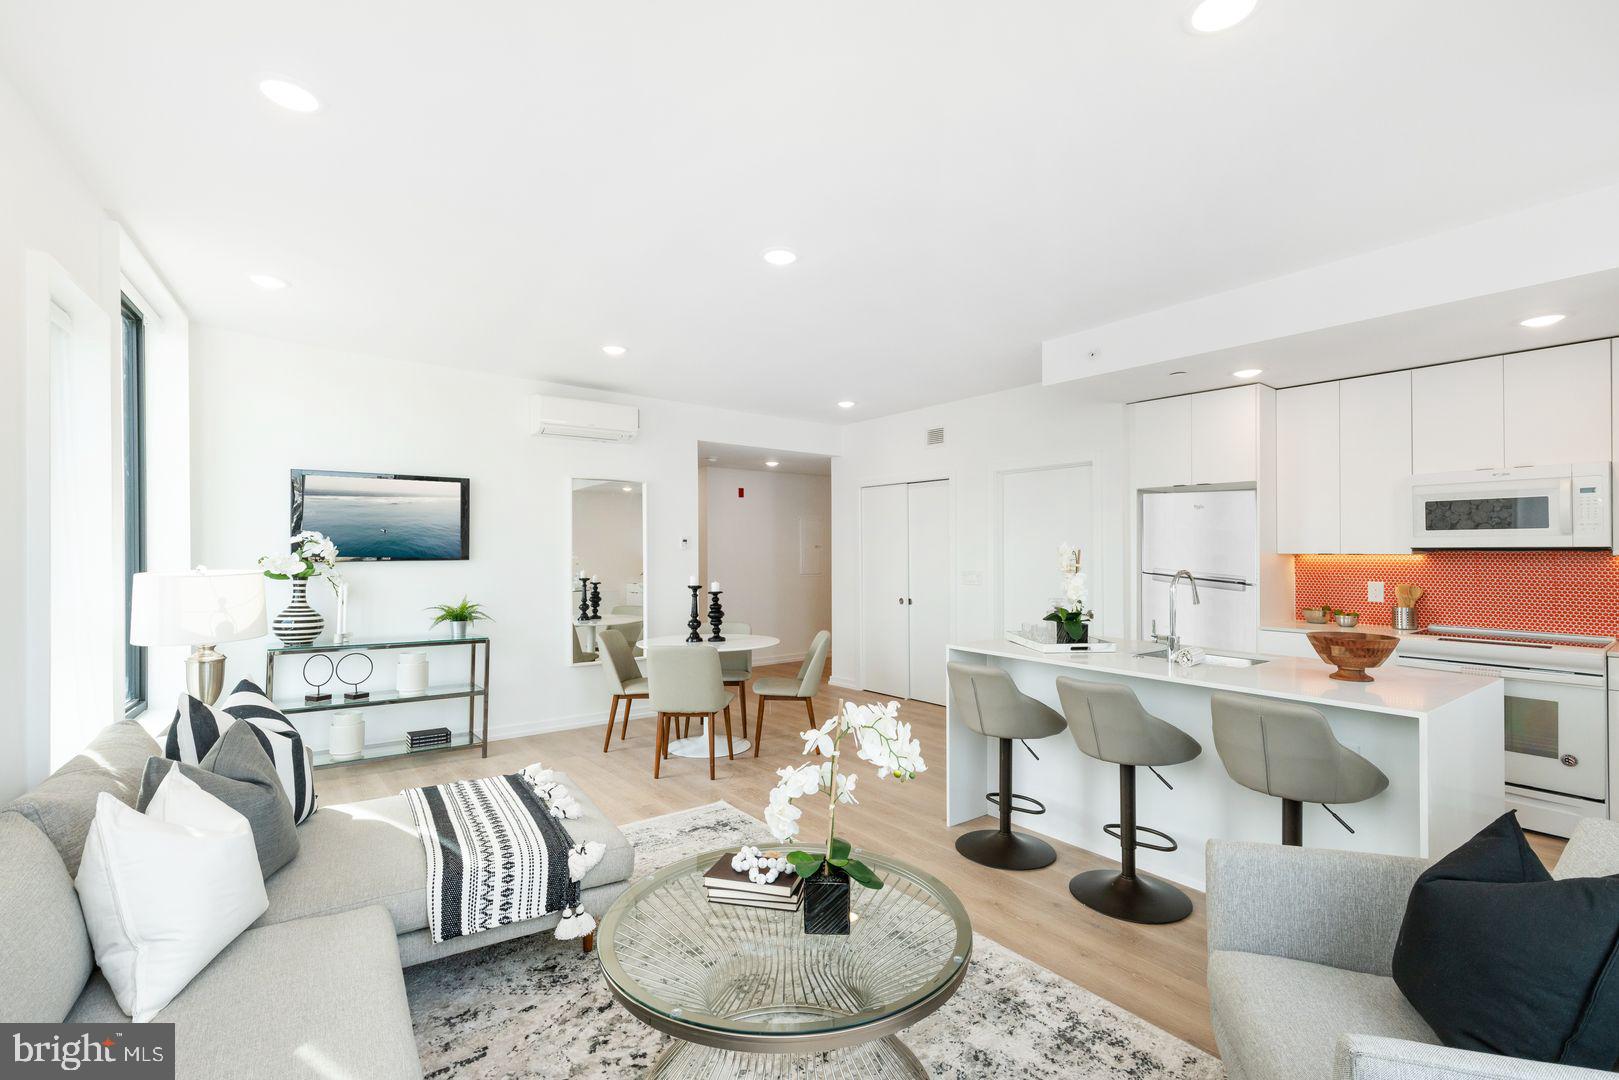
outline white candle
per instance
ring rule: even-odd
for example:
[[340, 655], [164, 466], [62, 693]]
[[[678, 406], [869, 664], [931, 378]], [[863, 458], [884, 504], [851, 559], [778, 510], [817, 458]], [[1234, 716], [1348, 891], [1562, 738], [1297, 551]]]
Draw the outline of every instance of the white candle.
[[697, 586], [699, 583], [698, 578], [694, 575], [689, 578], [689, 586]]
[[717, 580], [710, 583], [710, 591], [718, 592], [721, 589], [720, 584]]
[[592, 584], [599, 585], [601, 580], [599, 577], [593, 577], [591, 580]]

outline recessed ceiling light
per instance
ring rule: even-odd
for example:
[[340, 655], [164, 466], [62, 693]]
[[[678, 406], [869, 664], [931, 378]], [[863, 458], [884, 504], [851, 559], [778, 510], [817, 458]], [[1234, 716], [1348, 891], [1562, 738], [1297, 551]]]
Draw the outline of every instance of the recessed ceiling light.
[[842, 409], [850, 409], [854, 407], [855, 402], [848, 400], [844, 400], [837, 403], [838, 407]]
[[247, 276], [249, 281], [262, 289], [273, 291], [284, 289], [288, 287], [288, 282], [276, 276], [264, 273], [252, 273]]
[[1184, 370], [1176, 370], [1168, 373], [1171, 376], [1182, 376], [1188, 373]]
[[774, 468], [779, 466], [779, 462], [775, 460], [770, 460], [765, 462], [765, 465], [769, 468]]
[[634, 488], [630, 485], [624, 485], [621, 490], [626, 493], [632, 493]]
[[762, 258], [769, 264], [776, 267], [786, 267], [796, 262], [798, 257], [795, 252], [784, 248], [774, 248], [763, 251]]
[[1235, 371], [1231, 374], [1234, 378], [1245, 379], [1256, 377], [1262, 373], [1262, 369], [1258, 369], [1249, 368]]
[[1188, 26], [1198, 33], [1215, 33], [1232, 28], [1247, 18], [1257, 6], [1258, 0], [1201, 0], [1193, 9], [1188, 17]]
[[1523, 319], [1519, 325], [1531, 328], [1541, 328], [1553, 325], [1563, 320], [1566, 315], [1559, 313], [1551, 313]]
[[289, 81], [278, 79], [267, 79], [259, 82], [259, 90], [270, 101], [291, 111], [302, 113], [315, 113], [321, 108], [319, 99], [307, 89]]
[[602, 346], [602, 352], [609, 357], [617, 358], [622, 357], [626, 354], [627, 350], [625, 346], [614, 344], [610, 344]]

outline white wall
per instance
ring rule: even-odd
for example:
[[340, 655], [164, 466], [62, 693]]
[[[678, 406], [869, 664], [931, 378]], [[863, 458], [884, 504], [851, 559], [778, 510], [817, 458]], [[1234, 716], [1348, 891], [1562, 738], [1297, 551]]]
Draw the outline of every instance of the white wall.
[[801, 518], [817, 522], [824, 543], [829, 526], [831, 509], [831, 477], [709, 467], [704, 469], [706, 493], [706, 581], [719, 580], [723, 588], [722, 602], [727, 618], [747, 623], [754, 632], [781, 638], [780, 645], [756, 655], [755, 664], [802, 659], [817, 631], [831, 627], [831, 574], [829, 561], [820, 574], [801, 574], [799, 539]]
[[[835, 427], [660, 401], [630, 399], [505, 377], [304, 346], [195, 326], [191, 332], [195, 559], [215, 567], [250, 566], [259, 555], [284, 548], [288, 525], [288, 469], [298, 467], [471, 477], [471, 559], [465, 562], [349, 564], [351, 628], [358, 636], [426, 631], [425, 605], [466, 595], [485, 604], [495, 618], [491, 726], [495, 737], [601, 722], [607, 702], [601, 674], [595, 666], [572, 667], [569, 645], [569, 502], [573, 477], [615, 478], [645, 483], [648, 530], [647, 605], [651, 633], [682, 633], [689, 608], [688, 577], [698, 572], [698, 440], [721, 432], [742, 442], [819, 453], [835, 453], [838, 433]], [[538, 392], [626, 401], [640, 406], [642, 433], [629, 444], [602, 444], [528, 435], [526, 397]], [[367, 711], [371, 734], [463, 718], [452, 704], [426, 703]], [[227, 645], [227, 678], [262, 677], [264, 642]], [[276, 696], [298, 691], [296, 669], [286, 666]], [[333, 598], [317, 583], [310, 601], [330, 615]], [[271, 612], [286, 603], [286, 584], [270, 582]], [[306, 722], [313, 746], [325, 745], [324, 723]], [[391, 665], [380, 663], [375, 685], [391, 685]]]
[[[1124, 406], [1089, 401], [1083, 388], [1030, 386], [851, 425], [845, 432], [842, 456], [833, 459], [833, 678], [840, 686], [859, 686], [861, 603], [859, 544], [860, 488], [874, 484], [949, 478], [953, 577], [951, 641], [966, 641], [999, 635], [1000, 474], [1008, 471], [1084, 463], [1093, 463], [1093, 551], [1085, 553], [1092, 601], [1102, 635], [1119, 635], [1127, 628]], [[925, 446], [927, 429], [944, 426], [946, 440], [943, 446]], [[1054, 551], [1051, 559], [1053, 596], [1058, 582]]]
[[5, 147], [6, 166], [0, 170], [0, 504], [13, 509], [0, 524], [0, 564], [10, 568], [12, 598], [23, 614], [0, 623], [0, 682], [10, 688], [12, 705], [0, 715], [0, 741], [8, 750], [0, 756], [0, 802], [15, 796], [46, 772], [49, 750], [49, 665], [47, 612], [49, 603], [49, 353], [37, 336], [42, 327], [48, 332], [48, 312], [30, 309], [30, 301], [49, 294], [48, 282], [30, 278], [29, 266], [53, 265], [107, 315], [117, 311], [117, 239], [97, 197], [42, 129], [9, 82], [0, 76], [0, 145]]

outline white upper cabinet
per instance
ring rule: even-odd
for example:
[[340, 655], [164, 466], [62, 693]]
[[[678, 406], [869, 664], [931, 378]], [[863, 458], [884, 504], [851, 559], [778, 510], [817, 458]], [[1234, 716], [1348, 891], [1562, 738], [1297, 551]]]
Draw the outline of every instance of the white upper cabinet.
[[1258, 386], [1247, 385], [1191, 396], [1191, 483], [1210, 484], [1252, 482], [1257, 481]]
[[1371, 554], [1401, 554], [1410, 552], [1410, 521], [1409, 478], [1412, 472], [1412, 372], [1402, 371], [1348, 380], [1339, 383], [1341, 526], [1341, 552]]
[[1340, 383], [1325, 383], [1280, 390], [1276, 393], [1277, 485], [1277, 550], [1282, 553], [1332, 553], [1340, 551]]
[[1611, 459], [1612, 427], [1610, 379], [1610, 343], [1604, 339], [1509, 355], [1504, 358], [1505, 414], [1504, 432], [1505, 446], [1504, 464], [1508, 467], [1600, 462]]
[[1177, 486], [1191, 484], [1191, 406], [1190, 395], [1137, 403], [1129, 406], [1132, 489]]
[[1136, 403], [1129, 406], [1132, 489], [1209, 484], [1246, 483], [1258, 480], [1258, 386], [1248, 385], [1229, 389]]
[[1418, 369], [1412, 371], [1413, 437], [1413, 472], [1420, 474], [1452, 472], [1502, 467], [1505, 458], [1504, 435], [1505, 423], [1502, 357], [1491, 357]]

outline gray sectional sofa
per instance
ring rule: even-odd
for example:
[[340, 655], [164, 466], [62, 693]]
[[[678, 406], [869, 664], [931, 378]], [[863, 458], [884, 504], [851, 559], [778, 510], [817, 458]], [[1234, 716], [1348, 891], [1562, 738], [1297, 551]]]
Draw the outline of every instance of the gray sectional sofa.
[[[190, 1080], [281, 1080], [292, 1077], [394, 1080], [421, 1076], [401, 968], [555, 927], [556, 915], [433, 945], [428, 927], [425, 857], [405, 799], [399, 796], [320, 808], [298, 829], [299, 855], [265, 881], [270, 907], [256, 924], [231, 943], [156, 1019], [175, 1023], [178, 1076]], [[145, 761], [162, 751], [140, 725], [126, 720], [106, 729], [79, 755], [0, 813], [0, 954], [0, 1019], [10, 1022], [129, 1023], [98, 971], [72, 882], [99, 791], [107, 791], [134, 806]], [[580, 802], [582, 817], [566, 823], [575, 840], [604, 842], [607, 854], [583, 879], [584, 906], [599, 919], [628, 884], [635, 856], [628, 842], [578, 787], [559, 775]]]
[[[1229, 1080], [1572, 1080], [1613, 1074], [1444, 1047], [1400, 992], [1389, 972], [1410, 888], [1429, 863], [1423, 859], [1213, 840], [1207, 847], [1208, 984], [1214, 1032]], [[1580, 823], [1553, 872], [1555, 878], [1604, 876], [1619, 873], [1619, 823], [1588, 818]]]

